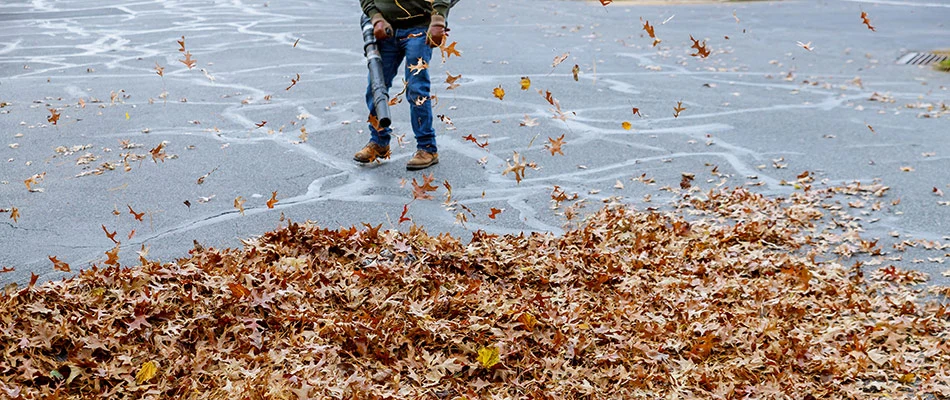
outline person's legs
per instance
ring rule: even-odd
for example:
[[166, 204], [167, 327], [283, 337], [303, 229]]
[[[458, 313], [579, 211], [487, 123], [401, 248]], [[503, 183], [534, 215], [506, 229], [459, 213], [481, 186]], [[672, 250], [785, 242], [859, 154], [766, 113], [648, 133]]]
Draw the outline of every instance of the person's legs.
[[409, 66], [418, 64], [420, 58], [428, 64], [432, 56], [432, 50], [426, 43], [426, 27], [420, 27], [407, 30], [408, 34], [404, 36], [405, 40], [400, 40], [400, 46], [404, 51], [406, 60], [405, 75], [408, 82], [408, 88], [406, 98], [411, 110], [411, 123], [417, 144], [417, 149], [432, 153], [437, 153], [436, 138], [433, 122], [432, 107], [430, 88], [431, 84], [428, 69], [417, 71], [410, 71]]
[[[391, 88], [393, 80], [404, 57], [404, 51], [400, 45], [396, 37], [392, 37], [382, 40], [377, 40], [377, 48], [380, 53], [382, 59], [384, 79], [387, 90]], [[371, 134], [371, 141], [381, 146], [388, 146], [391, 139], [391, 134], [392, 130], [388, 127], [378, 131], [369, 123], [368, 128]], [[368, 83], [366, 94], [366, 102], [371, 115], [376, 116], [376, 112], [373, 102], [372, 84]]]

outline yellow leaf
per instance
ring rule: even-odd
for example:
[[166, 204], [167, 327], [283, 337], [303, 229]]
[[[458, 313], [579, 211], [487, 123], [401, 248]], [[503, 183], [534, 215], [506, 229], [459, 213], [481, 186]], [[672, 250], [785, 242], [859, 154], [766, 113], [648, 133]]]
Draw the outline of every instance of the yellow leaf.
[[531, 85], [531, 81], [529, 77], [526, 76], [521, 78], [521, 90], [527, 90], [529, 89]]
[[155, 376], [157, 372], [157, 365], [152, 361], [150, 361], [145, 363], [135, 377], [137, 384], [141, 384], [149, 380]]
[[629, 130], [632, 128], [632, 124], [630, 122], [626, 121], [625, 120], [622, 124], [623, 129], [628, 130]]
[[503, 89], [500, 84], [499, 86], [493, 89], [493, 92], [494, 96], [500, 100], [503, 100], [505, 93], [504, 89]]
[[913, 373], [908, 373], [903, 375], [897, 380], [900, 382], [905, 384], [909, 384], [913, 383], [916, 379], [916, 375]]
[[537, 320], [531, 313], [525, 312], [519, 316], [518, 321], [522, 323], [525, 328], [529, 331], [533, 331], [533, 329], [537, 324]]
[[485, 369], [490, 368], [496, 364], [500, 362], [499, 351], [493, 346], [491, 347], [484, 347], [478, 350], [478, 355], [477, 360]]
[[128, 112], [125, 113], [125, 117], [128, 121], [130, 118], [130, 116]]

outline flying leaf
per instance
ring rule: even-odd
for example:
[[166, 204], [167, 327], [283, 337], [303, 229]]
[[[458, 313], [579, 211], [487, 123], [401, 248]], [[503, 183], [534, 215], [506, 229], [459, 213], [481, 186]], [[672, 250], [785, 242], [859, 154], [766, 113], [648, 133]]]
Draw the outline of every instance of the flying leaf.
[[555, 139], [548, 137], [549, 143], [544, 146], [548, 148], [552, 156], [559, 154], [564, 155], [561, 148], [565, 143], [563, 140], [565, 135], [563, 133], [559, 138]]
[[240, 211], [241, 215], [244, 215], [245, 212], [244, 205], [246, 201], [242, 196], [239, 196], [234, 199], [233, 206]]
[[288, 91], [293, 87], [301, 80], [299, 72], [298, 74], [297, 72], [295, 80], [294, 78], [292, 78], [290, 86], [289, 85], [286, 89], [285, 87], [285, 91]]
[[500, 362], [499, 352], [496, 347], [492, 346], [493, 347], [483, 347], [478, 350], [477, 360], [484, 368], [488, 369]]
[[254, 125], [258, 128], [261, 128], [267, 124], [267, 121], [265, 120], [263, 120], [259, 123], [258, 123]]
[[678, 117], [682, 111], [686, 110], [686, 108], [682, 106], [682, 101], [678, 101], [677, 105], [678, 106], [674, 107], [675, 114], [674, 112], [674, 118], [678, 118]]
[[18, 218], [20, 217], [20, 213], [18, 208], [14, 207], [11, 208], [11, 213], [10, 218], [14, 220], [15, 223], [18, 223]]
[[525, 115], [523, 121], [520, 122], [520, 126], [531, 127], [538, 126], [539, 124], [537, 119], [530, 118], [530, 116], [526, 114]]
[[108, 257], [104, 264], [107, 264], [117, 266], [119, 265], [118, 258], [119, 245], [117, 243], [114, 248], [110, 250], [105, 252]]
[[575, 64], [572, 70], [574, 80], [577, 81], [579, 80], [579, 76], [578, 76], [580, 71], [579, 66], [576, 64]]
[[862, 23], [866, 25], [868, 29], [872, 31], [876, 31], [876, 29], [872, 26], [867, 13], [863, 11], [862, 10], [861, 15]]
[[527, 161], [523, 158], [515, 151], [513, 153], [512, 162], [507, 162], [507, 167], [502, 173], [503, 176], [509, 173], [513, 173], [515, 177], [517, 183], [521, 184], [520, 183], [524, 176], [525, 170], [527, 166]]
[[158, 163], [156, 162], [160, 159], [163, 163], [167, 155], [165, 149], [166, 142], [163, 141], [157, 146], [149, 151], [154, 162]]
[[564, 61], [570, 56], [570, 52], [567, 52], [559, 56], [555, 57], [552, 63], [552, 68], [555, 68]]
[[132, 209], [130, 205], [127, 205], [128, 208], [131, 215], [133, 215], [136, 220], [139, 221], [143, 221], [143, 217], [145, 214], [145, 212], [137, 213]]
[[428, 192], [435, 192], [438, 188], [437, 186], [433, 186], [432, 183], [434, 180], [434, 174], [430, 174], [428, 175], [423, 175], [423, 183], [420, 185], [414, 177], [412, 183], [413, 188], [412, 193], [414, 201], [417, 199], [422, 200], [431, 200], [432, 196]]
[[706, 42], [704, 41], [701, 43], [690, 35], [690, 40], [694, 43], [690, 48], [696, 49], [696, 53], [690, 54], [693, 56], [698, 56], [704, 58], [708, 57], [710, 55], [710, 51], [706, 46]]
[[379, 124], [378, 116], [371, 114], [368, 116], [367, 122], [372, 126], [374, 130], [379, 131], [383, 129]]
[[280, 201], [276, 199], [277, 193], [277, 191], [273, 191], [275, 192], [272, 192], [272, 196], [266, 203], [266, 204], [269, 209], [273, 209], [275, 204], [276, 204]]
[[600, 0], [601, 4], [606, 7], [607, 5], [612, 3], [614, 1], [612, 0]]
[[628, 121], [623, 121], [622, 124], [623, 129], [628, 130], [629, 130], [632, 128], [632, 124]]
[[504, 209], [491, 208], [490, 211], [489, 218], [491, 219], [495, 219], [497, 215], [504, 211]]
[[815, 49], [811, 46], [812, 42], [811, 41], [807, 43], [802, 43], [801, 41], [797, 41], [797, 45], [808, 51], [812, 51]]
[[641, 117], [642, 119], [642, 115], [640, 113], [640, 109], [635, 107], [631, 109], [633, 114]]
[[151, 379], [156, 375], [157, 371], [157, 366], [154, 361], [149, 361], [144, 363], [139, 371], [135, 377], [136, 383], [140, 385], [147, 381]]
[[455, 49], [457, 42], [453, 42], [447, 45], [444, 39], [442, 43], [439, 47], [441, 52], [443, 63], [449, 58], [453, 55], [457, 57], [461, 57], [461, 53]]
[[192, 55], [189, 51], [185, 53], [185, 57], [182, 61], [181, 58], [179, 61], [185, 65], [190, 69], [193, 69], [196, 65], [196, 60], [192, 59]]
[[417, 64], [409, 66], [409, 70], [414, 73], [413, 74], [413, 75], [417, 75], [422, 71], [427, 69], [428, 65], [423, 58], [419, 57], [418, 60]]
[[414, 100], [414, 104], [417, 106], [422, 106], [428, 99], [428, 97], [424, 96], [422, 96]]
[[212, 170], [198, 178], [196, 183], [199, 185], [203, 184], [208, 177], [214, 172], [216, 171], [217, 167], [216, 167], [212, 169]]
[[24, 183], [29, 192], [33, 192], [42, 191], [42, 189], [35, 189], [31, 186], [42, 182], [45, 177], [46, 172], [42, 172], [44, 173], [34, 175], [24, 181]]
[[165, 76], [164, 75], [164, 67], [161, 67], [156, 61], [155, 66], [155, 68], [154, 68], [157, 74], [161, 77]]
[[53, 125], [57, 125], [60, 117], [60, 113], [59, 113], [54, 109], [51, 108], [47, 110], [49, 110], [51, 114], [48, 118], [48, 122], [52, 123]]
[[523, 77], [522, 77], [520, 82], [521, 86], [521, 90], [527, 90], [529, 89], [531, 85], [531, 81], [529, 77], [525, 76]]
[[624, 185], [618, 178], [615, 183], [614, 188], [620, 190], [624, 189]]
[[866, 124], [866, 127], [874, 134], [876, 134], [876, 132], [873, 127], [869, 124]]
[[651, 25], [650, 24], [648, 20], [647, 19], [644, 23], [644, 24], [642, 29], [647, 33], [650, 38], [654, 39], [654, 41], [652, 47], [654, 47], [662, 41], [656, 37], [655, 32], [655, 27]]
[[295, 48], [299, 42], [300, 40], [300, 38], [299, 38], [294, 41], [296, 42], [294, 42], [292, 47]]
[[449, 84], [450, 86], [445, 90], [451, 90], [460, 86], [460, 84], [454, 83], [458, 80], [463, 76], [460, 74], [456, 76], [452, 76], [448, 71], [446, 71], [447, 77], [445, 81], [445, 83]]
[[114, 231], [110, 233], [104, 225], [101, 226], [107, 237], [115, 243], [117, 244], [120, 242], [116, 241], [115, 237], [117, 233], [118, 232]]
[[493, 89], [493, 95], [500, 100], [504, 100], [505, 92], [501, 85], [499, 85], [499, 86]]
[[399, 218], [398, 223], [400, 224], [404, 222], [410, 221], [411, 219], [405, 216], [407, 215], [409, 203], [405, 204], [402, 212]]
[[60, 271], [67, 272], [71, 272], [69, 264], [66, 263], [59, 260], [58, 259], [57, 257], [53, 256], [48, 256], [49, 259], [53, 264], [54, 269]]
[[179, 40], [177, 41], [180, 47], [178, 51], [181, 52], [185, 52], [185, 36], [181, 36], [181, 40]]

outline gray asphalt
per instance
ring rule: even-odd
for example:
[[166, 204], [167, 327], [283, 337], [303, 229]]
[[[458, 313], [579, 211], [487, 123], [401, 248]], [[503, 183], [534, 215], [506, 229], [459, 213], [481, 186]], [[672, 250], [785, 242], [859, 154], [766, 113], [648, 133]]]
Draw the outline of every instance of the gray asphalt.
[[[412, 201], [407, 215], [432, 233], [445, 232], [467, 239], [475, 228], [498, 233], [564, 230], [566, 220], [549, 208], [554, 184], [591, 200], [584, 212], [599, 209], [602, 199], [615, 195], [639, 208], [662, 204], [669, 196], [657, 188], [678, 185], [682, 171], [696, 173], [698, 184], [709, 187], [711, 164], [730, 176], [727, 186], [747, 185], [768, 195], [786, 195], [795, 189], [779, 184], [807, 170], [817, 175], [817, 186], [878, 180], [890, 187], [881, 210], [862, 217], [863, 235], [890, 244], [908, 238], [950, 243], [950, 196], [950, 115], [907, 105], [947, 103], [950, 74], [894, 62], [907, 52], [949, 48], [950, 3], [931, 1], [744, 2], [703, 5], [656, 5], [538, 0], [463, 0], [450, 16], [451, 35], [463, 57], [431, 62], [437, 113], [452, 118], [456, 130], [436, 121], [442, 163], [428, 171], [411, 173], [403, 168], [414, 149], [406, 102], [392, 108], [397, 134], [408, 133], [405, 148], [395, 146], [393, 159], [369, 168], [355, 165], [350, 158], [367, 140], [363, 94], [366, 78], [355, 1], [96, 1], [5, 1], [0, 13], [0, 104], [0, 163], [0, 209], [19, 208], [19, 222], [0, 212], [0, 266], [17, 268], [0, 276], [0, 282], [25, 282], [33, 272], [45, 280], [64, 276], [47, 258], [54, 255], [77, 270], [102, 263], [114, 243], [103, 234], [102, 224], [121, 241], [120, 263], [134, 266], [144, 245], [149, 258], [170, 261], [187, 255], [195, 240], [206, 246], [230, 247], [282, 224], [282, 218], [314, 221], [331, 229], [363, 222], [407, 229], [396, 221], [411, 198], [409, 181], [429, 173], [453, 186], [453, 197], [476, 213], [463, 227], [442, 205], [444, 188], [434, 201]], [[949, 253], [917, 247], [903, 254], [898, 266], [930, 272], [934, 284], [948, 284]], [[520, 184], [501, 171], [515, 150], [537, 165]], [[557, 121], [537, 89], [550, 90], [571, 118]], [[706, 41], [712, 53], [706, 60], [690, 56], [689, 35]], [[182, 35], [198, 66], [185, 68], [177, 41]], [[564, 155], [552, 156], [542, 144], [564, 134]], [[639, 19], [650, 20], [662, 42], [653, 49]], [[170, 158], [156, 164], [147, 153], [164, 141]], [[463, 76], [457, 89], [446, 91], [445, 72]], [[461, 139], [469, 133], [490, 142], [485, 150]], [[45, 179], [28, 192], [23, 180], [43, 172]], [[145, 154], [124, 172], [123, 153]], [[657, 180], [653, 187], [630, 180], [643, 173]], [[50, 107], [62, 110], [57, 126], [47, 122]], [[861, 25], [860, 12], [868, 12], [876, 33]], [[238, 195], [246, 199], [244, 216], [232, 206]], [[67, 156], [55, 148], [91, 145]], [[116, 168], [82, 177], [107, 161]], [[526, 114], [538, 121], [537, 127], [518, 126]], [[502, 102], [491, 95], [498, 84], [508, 93]], [[552, 69], [553, 58], [569, 51], [569, 59]], [[531, 90], [519, 90], [521, 76], [531, 77]], [[264, 205], [274, 190], [279, 201], [273, 210]], [[76, 163], [87, 152], [98, 159], [82, 166]], [[677, 100], [687, 108], [677, 119], [672, 116]], [[486, 218], [491, 207], [505, 210], [494, 220]], [[128, 213], [128, 206], [146, 215], [139, 222]], [[302, 127], [309, 133], [306, 143], [296, 143]], [[577, 83], [570, 72], [575, 63], [581, 68]], [[164, 78], [155, 74], [156, 63], [164, 68]], [[123, 139], [140, 147], [122, 149]], [[286, 90], [298, 73], [301, 82]], [[200, 186], [196, 180], [214, 169]], [[811, 43], [811, 52], [796, 43]]]

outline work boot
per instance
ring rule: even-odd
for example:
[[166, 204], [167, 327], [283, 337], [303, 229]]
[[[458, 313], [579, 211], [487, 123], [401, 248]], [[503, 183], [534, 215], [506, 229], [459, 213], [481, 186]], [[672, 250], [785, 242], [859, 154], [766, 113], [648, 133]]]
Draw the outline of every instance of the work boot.
[[438, 153], [432, 153], [422, 150], [418, 150], [411, 159], [407, 162], [407, 170], [413, 171], [427, 168], [438, 163]]
[[382, 146], [374, 142], [370, 141], [359, 151], [354, 156], [354, 160], [361, 163], [369, 163], [377, 160], [378, 159], [387, 159], [391, 155], [389, 146]]

